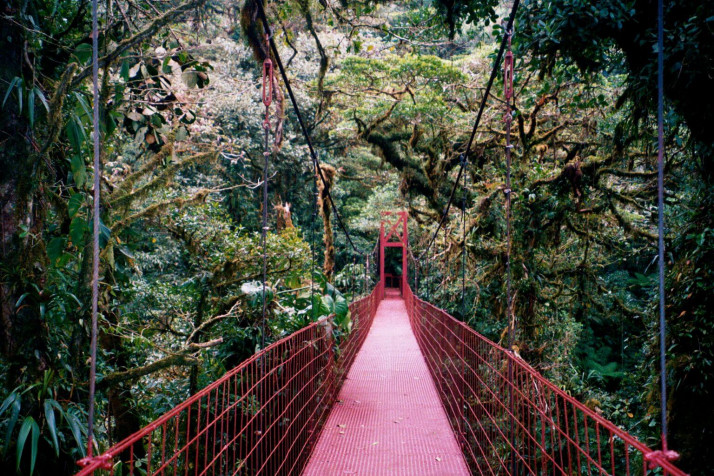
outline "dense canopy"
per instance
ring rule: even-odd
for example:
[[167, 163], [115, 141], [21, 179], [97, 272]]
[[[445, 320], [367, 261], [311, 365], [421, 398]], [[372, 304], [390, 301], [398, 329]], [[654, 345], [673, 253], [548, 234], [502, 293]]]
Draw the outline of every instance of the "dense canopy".
[[[503, 77], [498, 75], [470, 150], [466, 148], [512, 2], [442, 0], [428, 1], [278, 0], [265, 3], [278, 48], [327, 180], [318, 179], [283, 81], [276, 73], [271, 125], [267, 249], [267, 325], [263, 334], [261, 235], [264, 113], [261, 98], [262, 62], [272, 55], [265, 45], [256, 0], [118, 0], [99, 3], [99, 132], [92, 129], [91, 3], [86, 0], [9, 0], [0, 9], [0, 428], [2, 474], [72, 474], [86, 449], [92, 264], [92, 136], [101, 133], [101, 188], [97, 444], [100, 450], [129, 435], [261, 348], [327, 314], [337, 314], [338, 332], [350, 332], [349, 300], [370, 290], [377, 276], [360, 252], [373, 250], [382, 211], [408, 210], [412, 248], [422, 251], [438, 225], [464, 157], [467, 164], [443, 228], [420, 268], [418, 292], [497, 343], [506, 344], [505, 139]], [[514, 26], [515, 81], [512, 180], [512, 264], [517, 353], [548, 378], [652, 447], [659, 447], [657, 236], [656, 2], [651, 0], [522, 0]], [[664, 42], [667, 367], [670, 445], [682, 454], [681, 468], [697, 475], [709, 472], [708, 452], [714, 443], [714, 413], [708, 409], [714, 395], [714, 133], [714, 1], [666, 0]], [[330, 207], [331, 196], [354, 247]], [[399, 261], [388, 259], [389, 272], [401, 273]], [[462, 302], [462, 261], [465, 265], [465, 296]]]

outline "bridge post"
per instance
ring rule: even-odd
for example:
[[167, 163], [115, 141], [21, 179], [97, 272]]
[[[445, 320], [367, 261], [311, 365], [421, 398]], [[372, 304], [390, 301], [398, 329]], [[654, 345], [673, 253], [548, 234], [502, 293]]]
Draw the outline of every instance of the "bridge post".
[[385, 246], [384, 225], [384, 221], [380, 222], [379, 255], [379, 286], [379, 298], [380, 300], [384, 299], [385, 291], [385, 278], [384, 274], [385, 268]]
[[408, 286], [408, 252], [407, 248], [408, 246], [407, 211], [402, 211], [404, 212], [399, 212], [401, 216], [402, 226], [403, 229], [401, 243], [402, 241], [402, 285], [401, 287], [403, 296]]
[[[380, 237], [379, 241], [380, 257], [380, 298], [383, 299], [385, 294], [386, 281], [385, 272], [385, 249], [389, 247], [400, 247], [402, 250], [402, 272], [400, 282], [400, 287], [403, 294], [408, 284], [408, 231], [407, 227], [408, 211], [401, 211], [399, 212], [382, 212], [383, 217], [394, 215], [399, 217], [396, 222], [390, 222], [388, 218], [381, 219], [380, 228]], [[389, 226], [385, 229], [385, 222]], [[384, 230], [388, 230], [386, 234]]]

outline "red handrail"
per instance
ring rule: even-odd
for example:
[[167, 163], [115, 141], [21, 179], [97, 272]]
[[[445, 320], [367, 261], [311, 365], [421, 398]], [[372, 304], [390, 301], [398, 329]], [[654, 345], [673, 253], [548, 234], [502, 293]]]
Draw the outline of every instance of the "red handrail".
[[442, 310], [418, 298], [408, 286], [403, 292], [412, 327], [436, 385], [453, 429], [459, 440], [473, 474], [585, 474], [589, 475], [640, 474], [656, 474], [650, 467], [661, 467], [657, 474], [685, 475], [659, 452], [655, 452], [626, 432], [576, 400], [547, 380], [520, 358], [474, 331]]
[[102, 454], [84, 461], [85, 467], [76, 475], [81, 476], [100, 474], [193, 475], [221, 474], [282, 475], [299, 474], [308, 460], [322, 426], [336, 398], [343, 380], [367, 335], [378, 305], [378, 293], [374, 290], [370, 295], [352, 303], [350, 307], [353, 326], [349, 334], [335, 341], [330, 319], [324, 318], [272, 344], [136, 433], [108, 449]]

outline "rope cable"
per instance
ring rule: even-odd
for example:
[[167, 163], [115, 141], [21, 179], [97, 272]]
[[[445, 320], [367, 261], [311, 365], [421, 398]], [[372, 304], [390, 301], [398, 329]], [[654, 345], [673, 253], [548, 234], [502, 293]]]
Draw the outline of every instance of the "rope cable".
[[[488, 81], [486, 89], [482, 98], [473, 128], [468, 142], [464, 154], [468, 154], [471, 149], [474, 140], [494, 81], [497, 74], [506, 45], [508, 34], [504, 34]], [[456, 190], [465, 166], [463, 162], [459, 169], [458, 174], [451, 191], [447, 204], [441, 217], [438, 225], [427, 246], [419, 255], [419, 259], [422, 259], [432, 246], [444, 224], [454, 198]], [[520, 0], [514, 0], [505, 29], [506, 33], [512, 30], [515, 17]]]
[[508, 336], [510, 350], [514, 344], [515, 322], [513, 315], [512, 278], [511, 261], [512, 235], [511, 172], [511, 164], [512, 160], [511, 151], [513, 147], [511, 143], [511, 129], [512, 125], [511, 102], [513, 98], [513, 57], [510, 48], [512, 33], [509, 29], [507, 33], [508, 41], [508, 51], [504, 63], [505, 116], [506, 128], [505, 126], [506, 186], [504, 190], [505, 200], [506, 222], [506, 279], [507, 313], [509, 334]]
[[[464, 321], [466, 320], [465, 294], [466, 266], [467, 241], [466, 236], [466, 210], [467, 188], [467, 175], [463, 174], [463, 196], [461, 213], [462, 211], [462, 232], [463, 238], [462, 251], [461, 276], [462, 280], [461, 299], [462, 316]], [[465, 155], [462, 153], [461, 158], [462, 163], [465, 163]]]
[[96, 377], [97, 340], [98, 334], [99, 254], [100, 190], [100, 177], [101, 173], [100, 152], [99, 103], [98, 58], [98, 0], [92, 0], [92, 70], [93, 92], [93, 186], [93, 248], [92, 271], [92, 301], [91, 320], [89, 396], [87, 446], [87, 458], [91, 458], [93, 454], [94, 434]]
[[329, 200], [339, 226], [345, 234], [348, 242], [355, 252], [360, 255], [366, 254], [357, 248], [349, 234], [332, 196], [323, 172], [316, 152], [314, 148], [307, 128], [282, 62], [276, 45], [272, 36], [271, 29], [261, 0], [256, 0], [257, 9], [266, 34], [267, 39], [290, 99], [303, 135], [305, 139], [312, 159], [313, 165], [324, 187], [325, 193]]
[[316, 258], [315, 248], [316, 222], [318, 193], [315, 182], [312, 178], [311, 182], [315, 185], [314, 202], [310, 202], [313, 206], [311, 217], [311, 263], [310, 286], [311, 290], [310, 295], [313, 318], [315, 320], [317, 307], [316, 309], [314, 302], [314, 282]]
[[[265, 108], [265, 118], [263, 122], [264, 134], [264, 157], [262, 181], [262, 224], [261, 235], [262, 257], [262, 309], [261, 332], [261, 348], [265, 348], [266, 321], [267, 307], [266, 292], [267, 270], [267, 241], [268, 221], [268, 183], [269, 177], [268, 172], [271, 150], [269, 142], [270, 136], [270, 107], [273, 97], [273, 83], [274, 79], [272, 62], [269, 57], [264, 60], [263, 67], [263, 78], [262, 98]], [[266, 35], [265, 39], [267, 44], [270, 36]]]
[[658, 98], [657, 112], [658, 118], [658, 206], [658, 240], [659, 296], [659, 350], [660, 356], [661, 422], [662, 442], [663, 450], [667, 452], [667, 393], [666, 370], [666, 345], [665, 299], [664, 226], [664, 143], [663, 134], [664, 130], [663, 119], [663, 89], [664, 85], [663, 70], [664, 57], [663, 52], [663, 24], [664, 20], [663, 5], [663, 0], [658, 0], [658, 21], [657, 32], [658, 54], [657, 80]]
[[[511, 104], [513, 100], [513, 55], [511, 50], [512, 28], [506, 30], [507, 50], [504, 61], [504, 91], [505, 111], [504, 116], [505, 124], [506, 186], [504, 190], [506, 218], [506, 285], [508, 344], [508, 351], [514, 351], [515, 327], [515, 317], [513, 311], [512, 278], [511, 261], [512, 234], [511, 181], [511, 152], [512, 148], [511, 139], [512, 118], [511, 109]], [[515, 435], [513, 414], [514, 408], [513, 373], [512, 359], [508, 359], [508, 369], [510, 425], [510, 436], [511, 444], [515, 445]], [[517, 474], [515, 458], [511, 454], [511, 474]]]

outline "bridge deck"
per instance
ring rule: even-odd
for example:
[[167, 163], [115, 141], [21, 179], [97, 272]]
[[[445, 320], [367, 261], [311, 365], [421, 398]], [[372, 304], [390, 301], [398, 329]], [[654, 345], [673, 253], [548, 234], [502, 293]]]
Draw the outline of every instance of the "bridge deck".
[[350, 474], [371, 476], [388, 475], [468, 475], [469, 471], [442, 406], [436, 389], [410, 326], [404, 302], [399, 295], [390, 294], [380, 304], [371, 329], [355, 360], [310, 460], [303, 474], [311, 476], [325, 476]]

